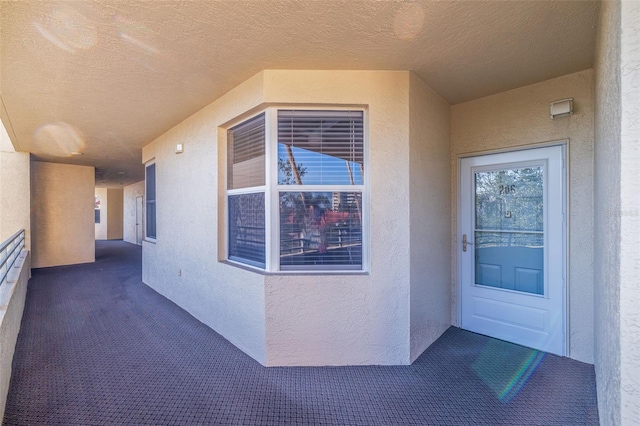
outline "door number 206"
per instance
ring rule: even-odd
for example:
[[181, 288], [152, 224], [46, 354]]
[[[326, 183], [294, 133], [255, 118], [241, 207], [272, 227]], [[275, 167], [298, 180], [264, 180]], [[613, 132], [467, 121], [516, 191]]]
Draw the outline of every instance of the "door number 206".
[[501, 195], [505, 195], [515, 193], [516, 189], [516, 186], [514, 185], [499, 185], [499, 194]]

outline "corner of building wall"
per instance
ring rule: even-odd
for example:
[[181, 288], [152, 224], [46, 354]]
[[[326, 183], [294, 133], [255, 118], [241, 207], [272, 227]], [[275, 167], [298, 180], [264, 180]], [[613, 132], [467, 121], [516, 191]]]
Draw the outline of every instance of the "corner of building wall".
[[152, 160], [155, 156], [155, 150], [156, 152], [155, 145], [156, 145], [155, 140], [150, 142], [146, 145], [142, 147], [142, 151], [141, 162], [143, 164], [145, 164]]
[[450, 111], [451, 124], [450, 131], [450, 169], [451, 191], [450, 207], [451, 211], [450, 246], [450, 253], [451, 259], [450, 270], [451, 278], [450, 282], [451, 290], [451, 301], [450, 305], [451, 313], [451, 324], [456, 327], [460, 326], [458, 308], [459, 304], [458, 285], [459, 280], [458, 263], [458, 254], [457, 250], [458, 246], [458, 190], [459, 184], [458, 177], [459, 159], [454, 149], [453, 136], [453, 118], [454, 106], [451, 104]]
[[[132, 244], [138, 244], [138, 226], [142, 227], [142, 222], [138, 223], [137, 217], [136, 200], [138, 197], [142, 197], [144, 202], [144, 180], [128, 185], [123, 188], [123, 240]], [[140, 232], [142, 232], [143, 228], [140, 228]]]
[[99, 206], [98, 211], [93, 213], [99, 215], [99, 222], [94, 223], [95, 239], [98, 240], [107, 240], [108, 219], [107, 217], [109, 209], [108, 200], [108, 193], [107, 188], [95, 188], [96, 204]]
[[595, 212], [594, 223], [594, 279], [596, 284], [594, 294], [594, 365], [596, 380], [599, 417], [602, 425], [623, 425], [623, 395], [621, 375], [622, 362], [620, 342], [621, 332], [620, 305], [620, 271], [619, 250], [620, 230], [619, 217], [620, 201], [614, 198], [621, 186], [619, 149], [621, 142], [621, 27], [621, 1], [603, 1], [600, 5], [600, 14], [595, 55], [595, 98], [594, 197]]
[[229, 91], [204, 109], [216, 110], [218, 118], [216, 121], [216, 125], [225, 127], [231, 120], [237, 120], [244, 116], [250, 115], [265, 102], [266, 97], [265, 92], [265, 81], [267, 71], [260, 71], [251, 77]]
[[107, 216], [107, 240], [116, 240], [123, 239], [123, 222], [124, 218], [123, 214], [124, 200], [124, 192], [123, 188], [107, 188], [107, 202], [109, 205]]
[[95, 226], [93, 218], [95, 187], [95, 167], [32, 161], [31, 166], [31, 197], [32, 261], [35, 268], [95, 262]]
[[11, 152], [20, 151], [20, 146], [16, 136], [10, 119], [7, 114], [7, 110], [4, 103], [4, 100], [0, 92], [0, 151]]
[[[386, 71], [372, 70], [304, 70], [286, 69], [282, 70], [264, 70], [263, 88], [264, 102], [268, 104], [296, 104], [313, 106], [320, 105], [351, 105], [361, 107], [368, 107], [366, 103], [355, 101], [356, 98], [370, 98], [371, 91], [378, 91], [381, 96], [387, 96], [392, 104], [403, 97], [406, 101], [405, 106], [408, 112], [408, 99], [410, 79], [410, 72], [401, 70]], [[344, 90], [345, 86], [355, 90]]]
[[0, 241], [4, 240], [16, 232], [21, 229], [25, 229], [25, 245], [29, 250], [31, 247], [31, 221], [30, 217], [31, 209], [30, 156], [28, 153], [3, 151], [0, 150]]
[[415, 74], [409, 72], [409, 117], [410, 221], [411, 225], [410, 242], [410, 362], [415, 361], [421, 353], [451, 326], [451, 258], [449, 254], [451, 221], [451, 181], [450, 177], [451, 131], [450, 104], [435, 92]]
[[638, 276], [640, 269], [640, 253], [638, 249], [638, 241], [640, 237], [640, 182], [638, 178], [638, 171], [640, 167], [640, 154], [638, 150], [638, 143], [640, 139], [640, 45], [640, 2], [622, 1], [621, 6], [621, 35], [620, 58], [621, 93], [621, 119], [620, 168], [621, 174], [620, 187], [620, 270], [619, 293], [620, 307], [620, 360], [622, 424], [640, 424], [640, 355], [638, 348], [640, 344], [640, 288]]
[[[25, 248], [31, 252], [32, 233], [31, 222], [31, 174], [30, 170], [31, 166], [30, 153], [21, 153], [25, 176], [25, 183], [26, 187], [23, 186], [22, 189], [26, 194], [23, 204], [24, 211], [21, 216], [23, 221], [25, 232]], [[31, 255], [29, 255], [29, 277], [31, 277]]]
[[[265, 362], [264, 337], [264, 312], [260, 312], [264, 299], [259, 274], [247, 275], [246, 271], [220, 262], [224, 244], [218, 236], [216, 220], [223, 218], [226, 195], [225, 161], [226, 143], [226, 127], [263, 104], [263, 73], [259, 72], [153, 140], [143, 147], [142, 162], [156, 161], [157, 166], [157, 180], [158, 210], [157, 219], [158, 237], [155, 241], [143, 240], [142, 245], [142, 282], [176, 304], [261, 363]], [[186, 143], [185, 152], [178, 156], [174, 154], [175, 143]], [[186, 205], [196, 206], [200, 213], [196, 214]], [[195, 226], [175, 226], [187, 222]], [[209, 229], [208, 233], [203, 234], [203, 229]]]

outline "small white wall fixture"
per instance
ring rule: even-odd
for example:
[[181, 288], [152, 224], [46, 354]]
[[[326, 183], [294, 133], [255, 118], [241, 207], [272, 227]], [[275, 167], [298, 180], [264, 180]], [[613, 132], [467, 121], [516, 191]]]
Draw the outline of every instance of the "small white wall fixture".
[[573, 98], [564, 99], [552, 102], [550, 105], [550, 115], [551, 119], [566, 117], [573, 115]]

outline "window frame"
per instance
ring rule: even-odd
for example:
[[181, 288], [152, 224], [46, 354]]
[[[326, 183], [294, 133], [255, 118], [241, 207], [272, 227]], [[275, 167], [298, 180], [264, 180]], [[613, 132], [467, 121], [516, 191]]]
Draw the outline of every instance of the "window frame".
[[[365, 106], [321, 105], [312, 106], [283, 104], [264, 108], [229, 123], [224, 128], [225, 132], [262, 114], [265, 116], [265, 185], [231, 190], [228, 187], [228, 178], [230, 171], [227, 166], [224, 185], [225, 219], [224, 235], [220, 236], [225, 240], [224, 246], [226, 250], [224, 261], [264, 273], [272, 274], [359, 274], [368, 273], [370, 268], [370, 230], [369, 225], [370, 217], [370, 192], [369, 177], [370, 173], [369, 144], [369, 124], [368, 111]], [[363, 181], [361, 185], [278, 185], [278, 110], [323, 111], [357, 111], [363, 113]], [[355, 192], [361, 194], [362, 212], [361, 223], [362, 245], [361, 264], [351, 268], [332, 265], [310, 268], [304, 265], [282, 269], [280, 265], [280, 203], [279, 198], [281, 192]], [[263, 268], [246, 261], [240, 261], [229, 256], [229, 195], [260, 192], [265, 193], [265, 267]]]
[[[158, 212], [157, 205], [157, 170], [156, 163], [155, 159], [145, 164], [145, 181], [144, 204], [144, 240], [150, 242], [155, 243], [157, 240], [157, 216]], [[155, 216], [153, 221], [155, 232], [155, 236], [150, 236], [148, 233], [149, 227], [148, 229], [149, 223], [148, 208], [149, 204], [153, 204], [155, 208]], [[154, 196], [152, 200], [148, 195], [148, 171], [151, 166], [154, 170]]]
[[[224, 199], [225, 203], [225, 210], [224, 208], [225, 220], [224, 236], [225, 242], [225, 257], [227, 261], [262, 271], [269, 271], [269, 266], [270, 246], [268, 243], [269, 233], [268, 214], [270, 210], [268, 192], [268, 177], [269, 179], [268, 160], [268, 119], [266, 110], [261, 110], [253, 114], [244, 117], [240, 120], [235, 121], [225, 129], [227, 150], [226, 152], [225, 195]], [[263, 185], [260, 185], [229, 189], [229, 177], [231, 172], [230, 168], [229, 159], [230, 158], [228, 132], [234, 128], [250, 121], [263, 114], [265, 118], [265, 180]], [[265, 224], [265, 261], [264, 266], [259, 262], [249, 259], [232, 256], [230, 252], [230, 232], [231, 230], [229, 213], [230, 205], [229, 197], [233, 196], [260, 193], [264, 194], [265, 212], [265, 216], [264, 220]]]
[[[256, 187], [238, 189], [231, 193], [227, 192], [225, 199], [226, 206], [225, 213], [227, 225], [225, 229], [226, 251], [227, 255], [226, 257], [228, 261], [259, 269], [263, 271], [267, 270], [268, 263], [267, 262], [269, 247], [267, 240], [269, 235], [267, 230], [268, 226], [267, 221], [267, 194], [266, 189], [262, 190], [255, 190]], [[229, 236], [231, 229], [229, 217], [230, 203], [229, 198], [233, 196], [245, 195], [247, 194], [263, 194], [265, 205], [265, 244], [264, 248], [265, 252], [265, 262], [263, 267], [261, 262], [254, 260], [232, 255], [230, 252], [230, 240]], [[264, 185], [260, 188], [266, 188]]]

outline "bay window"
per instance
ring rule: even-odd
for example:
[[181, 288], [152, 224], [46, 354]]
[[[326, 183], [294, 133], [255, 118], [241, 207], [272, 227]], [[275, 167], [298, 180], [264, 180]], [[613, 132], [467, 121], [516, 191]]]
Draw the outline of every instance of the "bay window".
[[366, 216], [364, 173], [364, 111], [342, 110], [298, 110], [269, 108], [264, 112], [229, 129], [227, 141], [228, 178], [227, 183], [228, 229], [228, 259], [272, 271], [363, 270], [363, 222]]

